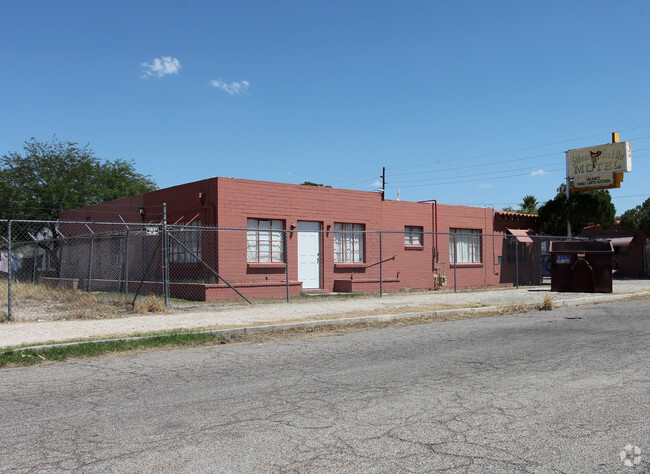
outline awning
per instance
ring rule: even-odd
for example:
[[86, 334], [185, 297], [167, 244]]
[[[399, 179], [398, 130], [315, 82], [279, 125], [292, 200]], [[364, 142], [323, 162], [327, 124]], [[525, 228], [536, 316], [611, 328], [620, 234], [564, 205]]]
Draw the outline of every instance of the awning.
[[506, 231], [511, 234], [515, 236], [518, 241], [522, 243], [531, 243], [534, 241], [528, 236], [532, 234], [533, 233], [528, 230], [522, 229], [512, 229], [506, 228]]
[[630, 236], [626, 237], [617, 237], [609, 239], [612, 243], [613, 248], [614, 247], [622, 247], [629, 246], [632, 240], [633, 240], [633, 236]]

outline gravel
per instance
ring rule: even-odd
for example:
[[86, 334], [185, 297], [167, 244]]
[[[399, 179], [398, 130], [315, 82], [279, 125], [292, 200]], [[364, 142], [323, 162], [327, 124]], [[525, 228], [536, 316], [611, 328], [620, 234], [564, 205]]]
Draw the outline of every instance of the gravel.
[[640, 294], [650, 296], [650, 280], [614, 281], [613, 294], [561, 293], [551, 292], [549, 286], [463, 291], [455, 293], [451, 290], [401, 293], [367, 296], [338, 298], [330, 296], [316, 296], [294, 300], [290, 303], [280, 303], [216, 307], [206, 311], [181, 312], [96, 320], [34, 321], [4, 323], [0, 325], [0, 348], [29, 344], [35, 344], [92, 338], [104, 338], [182, 329], [221, 329], [338, 318], [349, 318], [359, 316], [401, 314], [411, 312], [420, 312], [451, 308], [462, 308], [541, 303], [548, 294], [552, 297], [556, 305], [585, 304]]

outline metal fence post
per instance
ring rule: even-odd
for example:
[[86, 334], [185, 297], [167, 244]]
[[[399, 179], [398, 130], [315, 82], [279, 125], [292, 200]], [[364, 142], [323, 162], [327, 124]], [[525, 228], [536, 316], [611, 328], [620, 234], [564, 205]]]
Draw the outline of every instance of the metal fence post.
[[8, 289], [8, 308], [7, 319], [10, 323], [12, 320], [12, 268], [13, 264], [12, 259], [12, 246], [11, 223], [11, 217], [7, 220], [8, 228]]
[[88, 229], [91, 233], [91, 243], [90, 247], [89, 260], [88, 279], [87, 292], [89, 293], [91, 292], [92, 278], [93, 256], [94, 252], [94, 233], [90, 227], [86, 224], [85, 224]]
[[38, 258], [39, 248], [37, 243], [35, 243], [34, 246], [33, 260], [32, 271], [32, 283], [35, 284], [36, 282], [36, 267]]
[[379, 289], [379, 296], [382, 297], [383, 293], [383, 265], [382, 242], [382, 233], [380, 230], [379, 235]]
[[124, 219], [121, 215], [119, 215], [120, 219], [124, 223], [126, 230], [125, 235], [124, 258], [124, 279], [125, 297], [128, 297], [128, 278], [129, 270], [128, 265], [129, 251], [129, 233], [130, 229], [128, 225]]
[[32, 271], [32, 283], [36, 282], [35, 276], [36, 278], [36, 263], [38, 255], [38, 241], [30, 232], [26, 232], [29, 236], [34, 242], [33, 260]]
[[514, 236], [515, 242], [515, 259], [516, 279], [516, 287], [518, 290], [519, 286], [519, 243], [518, 239]]
[[458, 291], [457, 290], [457, 243], [456, 232], [453, 233], [454, 247], [454, 292]]
[[288, 231], [284, 230], [284, 252], [285, 268], [286, 290], [286, 302], [290, 302], [289, 274], [289, 270], [288, 247]]
[[64, 254], [64, 253], [66, 241], [66, 238], [60, 231], [57, 223], [57, 227], [55, 229], [56, 233], [59, 237], [61, 240], [60, 248], [59, 271], [59, 285], [63, 276]]
[[162, 251], [162, 273], [163, 283], [164, 303], [166, 308], [169, 309], [169, 265], [168, 246], [169, 242], [167, 232], [167, 212], [166, 203], [163, 203], [163, 214]]
[[125, 255], [125, 266], [124, 273], [125, 283], [124, 285], [125, 297], [128, 297], [129, 277], [129, 229], [127, 226], [126, 232]]

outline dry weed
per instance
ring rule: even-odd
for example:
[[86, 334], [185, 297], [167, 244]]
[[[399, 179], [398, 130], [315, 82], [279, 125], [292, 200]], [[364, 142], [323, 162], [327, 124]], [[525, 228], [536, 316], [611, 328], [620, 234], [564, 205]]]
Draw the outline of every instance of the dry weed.
[[[97, 304], [97, 298], [91, 294], [86, 293], [78, 290], [60, 287], [54, 287], [47, 285], [32, 284], [14, 281], [12, 283], [12, 301], [19, 304], [24, 303], [54, 303], [67, 305], [72, 304], [80, 304], [86, 306]], [[0, 291], [5, 292], [8, 288], [8, 282], [4, 279], [0, 284]]]
[[503, 307], [495, 313], [505, 315], [511, 314], [524, 313], [530, 311], [530, 309], [527, 305], [520, 303], [514, 303]]
[[167, 311], [164, 304], [160, 297], [153, 295], [146, 295], [146, 296], [136, 299], [133, 309], [135, 313], [139, 314], [158, 313], [163, 313]]
[[[30, 315], [28, 316], [14, 316], [15, 320], [41, 319], [46, 320], [88, 319], [98, 319], [119, 317], [124, 315], [130, 308], [123, 295], [95, 293], [88, 293], [84, 291], [52, 286], [18, 282], [12, 282], [12, 301], [14, 308], [22, 309], [21, 313]], [[8, 287], [7, 280], [0, 281], [0, 291], [6, 296]]]
[[536, 306], [537, 309], [541, 311], [549, 311], [554, 309], [555, 308], [555, 304], [551, 295], [547, 294], [546, 296], [545, 294], [543, 301], [537, 305]]

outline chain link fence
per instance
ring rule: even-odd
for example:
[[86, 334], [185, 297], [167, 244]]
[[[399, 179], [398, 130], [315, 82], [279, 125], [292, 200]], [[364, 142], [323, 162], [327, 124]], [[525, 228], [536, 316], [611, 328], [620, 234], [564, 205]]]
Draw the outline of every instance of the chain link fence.
[[398, 231], [370, 231], [347, 224], [332, 228], [284, 228], [284, 222], [259, 221], [242, 228], [206, 228], [196, 221], [181, 225], [125, 223], [0, 220], [0, 318], [7, 320], [89, 318], [124, 315], [134, 312], [138, 301], [158, 302], [159, 307], [180, 309], [209, 304], [246, 304], [263, 299], [290, 301], [306, 292], [376, 293], [417, 290], [452, 290], [498, 286], [537, 285], [550, 282], [548, 242], [559, 238], [529, 236], [523, 239], [504, 234], [482, 234], [478, 232], [424, 233], [415, 228]]

